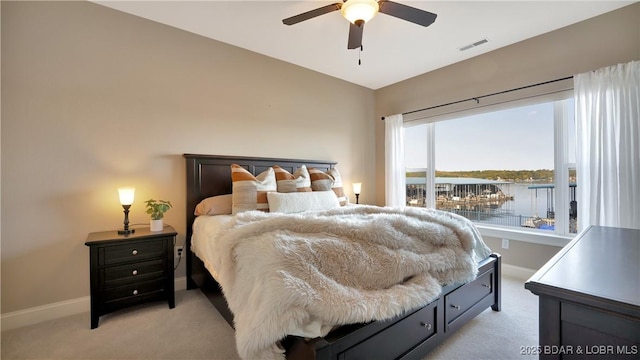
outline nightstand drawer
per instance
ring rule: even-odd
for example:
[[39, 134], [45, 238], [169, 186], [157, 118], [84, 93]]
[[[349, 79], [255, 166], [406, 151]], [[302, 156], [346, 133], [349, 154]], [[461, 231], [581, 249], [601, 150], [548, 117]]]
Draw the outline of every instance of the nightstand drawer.
[[130, 297], [143, 296], [148, 294], [160, 292], [164, 290], [165, 283], [165, 279], [157, 279], [154, 280], [131, 284], [105, 290], [104, 299], [108, 302], [122, 299]]
[[101, 276], [104, 282], [104, 286], [108, 288], [126, 284], [127, 283], [144, 281], [164, 277], [166, 268], [164, 259], [160, 258], [160, 259], [108, 267], [103, 268], [101, 272]]
[[[154, 241], [146, 241], [132, 242], [120, 245], [107, 246], [99, 248], [98, 265], [100, 266], [121, 263], [129, 261], [133, 261], [147, 259], [156, 257], [161, 257], [165, 255], [166, 245], [161, 241], [156, 240]], [[169, 237], [167, 241], [171, 241], [173, 239]]]

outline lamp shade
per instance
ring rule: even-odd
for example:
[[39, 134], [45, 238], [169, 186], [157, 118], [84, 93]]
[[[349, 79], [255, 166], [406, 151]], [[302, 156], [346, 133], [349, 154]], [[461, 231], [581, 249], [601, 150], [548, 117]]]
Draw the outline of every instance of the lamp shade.
[[358, 20], [362, 20], [366, 23], [371, 19], [377, 14], [379, 10], [379, 6], [377, 0], [348, 0], [341, 6], [341, 11], [344, 17], [352, 23], [354, 23]]
[[362, 184], [360, 183], [353, 183], [352, 186], [354, 194], [360, 194], [361, 192], [361, 188]]
[[119, 188], [118, 189], [119, 197], [121, 205], [130, 205], [132, 204], [134, 200], [135, 188], [133, 187], [121, 187]]

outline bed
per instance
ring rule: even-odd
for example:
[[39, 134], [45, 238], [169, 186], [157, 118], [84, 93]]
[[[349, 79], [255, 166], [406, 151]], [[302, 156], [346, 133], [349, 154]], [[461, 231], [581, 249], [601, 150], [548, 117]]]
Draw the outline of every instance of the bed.
[[[396, 316], [384, 320], [366, 321], [335, 326], [327, 335], [314, 337], [287, 334], [278, 345], [284, 349], [287, 359], [369, 359], [373, 358], [396, 359], [419, 359], [444, 341], [459, 328], [489, 307], [500, 312], [501, 302], [501, 259], [499, 254], [491, 253], [477, 262], [477, 274], [473, 280], [450, 284], [441, 287], [441, 292], [428, 304], [402, 312]], [[236, 164], [256, 175], [276, 164], [291, 173], [303, 166], [328, 171], [336, 167], [336, 162], [326, 161], [209, 155], [183, 154], [186, 162], [187, 196], [186, 216], [187, 222], [186, 246], [187, 289], [200, 289], [230, 325], [234, 327], [234, 317], [218, 283], [202, 261], [192, 250], [193, 225], [196, 220], [194, 209], [202, 200], [217, 195], [232, 194], [231, 165]], [[366, 206], [361, 206], [347, 212], [379, 211]]]

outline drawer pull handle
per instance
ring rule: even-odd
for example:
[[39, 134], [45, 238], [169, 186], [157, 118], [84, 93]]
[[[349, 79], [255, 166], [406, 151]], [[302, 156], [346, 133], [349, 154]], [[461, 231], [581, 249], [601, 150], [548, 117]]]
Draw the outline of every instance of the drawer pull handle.
[[138, 254], [138, 250], [136, 249], [135, 248], [132, 252], [132, 256], [133, 254], [134, 256]]
[[426, 330], [430, 330], [432, 329], [432, 325], [430, 323], [426, 323], [422, 322], [420, 324], [421, 326], [426, 328]]
[[138, 274], [138, 271], [137, 270], [133, 270], [132, 272], [132, 276], [133, 274], [134, 276]]
[[482, 286], [488, 288], [490, 288], [490, 285], [486, 284], [483, 283]]
[[456, 305], [452, 304], [451, 307], [457, 310], [460, 310], [461, 307], [458, 305]]
[[138, 290], [135, 290], [131, 293], [134, 295], [138, 295]]

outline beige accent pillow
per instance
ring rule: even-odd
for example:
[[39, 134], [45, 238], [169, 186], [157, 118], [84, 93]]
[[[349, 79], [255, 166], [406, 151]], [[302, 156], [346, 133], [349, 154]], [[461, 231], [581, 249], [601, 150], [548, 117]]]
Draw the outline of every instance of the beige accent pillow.
[[282, 193], [297, 192], [311, 192], [311, 182], [309, 173], [306, 166], [303, 165], [292, 174], [278, 165], [274, 165], [273, 168], [274, 169], [277, 183], [277, 191]]
[[231, 164], [232, 190], [232, 214], [236, 214], [243, 211], [259, 210], [264, 211], [269, 211], [267, 193], [271, 191], [277, 191], [277, 185], [275, 175], [273, 168], [269, 168], [260, 174], [255, 176], [242, 167], [236, 164]]
[[195, 208], [194, 215], [198, 216], [205, 215], [225, 215], [232, 214], [232, 194], [226, 194], [224, 195], [220, 195], [207, 198], [201, 201]]
[[341, 206], [347, 205], [348, 201], [345, 195], [340, 174], [337, 168], [331, 168], [326, 172], [313, 168], [308, 169], [311, 179], [311, 187], [313, 191], [324, 191], [333, 190], [337, 196]]

